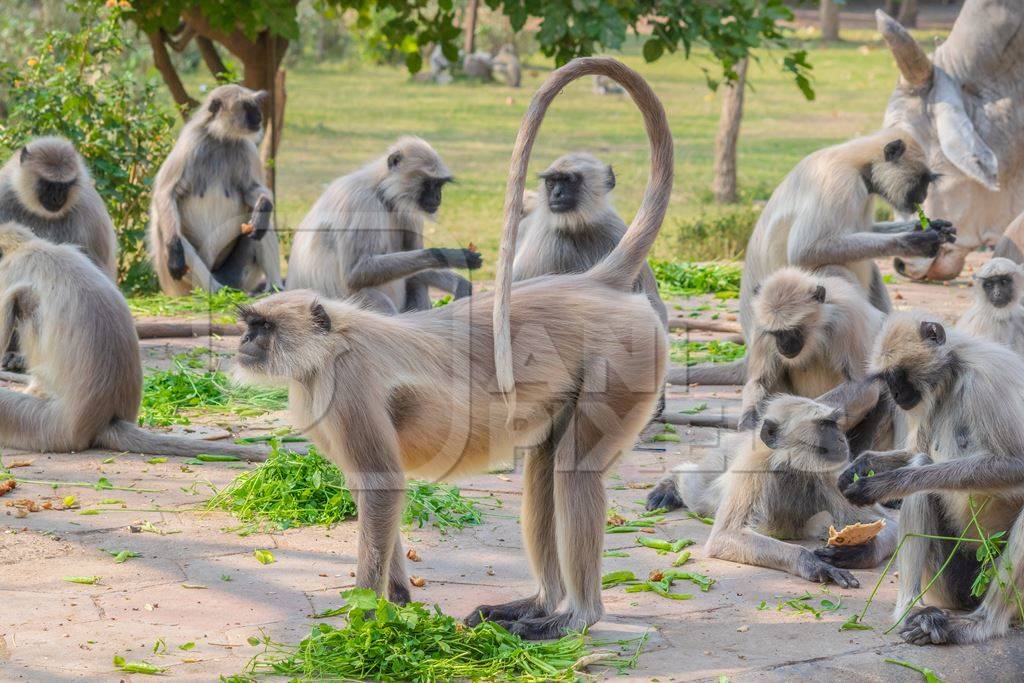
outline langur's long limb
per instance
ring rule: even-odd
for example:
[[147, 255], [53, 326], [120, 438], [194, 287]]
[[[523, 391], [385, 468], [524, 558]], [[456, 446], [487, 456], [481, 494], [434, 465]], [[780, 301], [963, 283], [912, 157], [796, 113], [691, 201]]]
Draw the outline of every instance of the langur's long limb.
[[[266, 277], [266, 291], [283, 290], [283, 282], [281, 275], [280, 255], [276, 231], [271, 229], [256, 243], [255, 252], [255, 262]], [[258, 283], [253, 283], [249, 288], [255, 287]]]
[[894, 234], [908, 232], [916, 230], [920, 228], [920, 221], [886, 221], [882, 222], [876, 222], [872, 224], [872, 232], [883, 234]]
[[892, 309], [891, 301], [884, 281], [880, 271], [876, 265], [872, 263], [872, 274], [869, 293], [869, 301], [876, 309], [886, 314], [890, 313]]
[[449, 293], [456, 299], [463, 298], [472, 294], [472, 285], [468, 280], [449, 270], [434, 269], [420, 272], [406, 279], [406, 302], [403, 312], [430, 309], [433, 304], [429, 296], [429, 287], [433, 287]]
[[250, 221], [253, 229], [252, 234], [253, 239], [260, 241], [270, 228], [273, 206], [272, 196], [269, 190], [261, 183], [255, 182], [243, 191], [243, 202], [252, 209], [252, 215]]
[[850, 502], [861, 505], [897, 499], [921, 491], [998, 490], [1013, 489], [1024, 485], [1024, 464], [1019, 458], [986, 453], [963, 457], [950, 461], [901, 468], [877, 474], [872, 477], [861, 477], [841, 490]]
[[919, 231], [895, 234], [882, 234], [863, 232], [812, 241], [802, 245], [794, 244], [789, 255], [789, 264], [813, 270], [831, 265], [892, 256], [934, 256], [939, 246], [945, 239], [939, 231]]
[[668, 316], [666, 307], [658, 292], [658, 284], [652, 269], [649, 264], [645, 262], [641, 267], [638, 279], [652, 306], [666, 330], [668, 329]]
[[868, 379], [853, 381], [846, 381], [815, 400], [839, 408], [843, 413], [839, 421], [841, 431], [847, 432], [862, 421], [865, 417], [878, 403], [880, 392], [877, 382]]
[[[220, 290], [224, 285], [214, 277], [195, 248], [185, 237], [181, 235], [179, 242], [183, 251], [184, 262], [188, 272], [188, 278], [193, 286], [202, 287], [212, 293]], [[162, 248], [167, 249], [166, 244]]]
[[462, 252], [473, 254], [467, 250], [455, 249], [430, 248], [409, 251], [367, 256], [359, 260], [346, 275], [349, 291], [356, 291], [369, 287], [379, 286], [400, 278], [404, 278], [424, 270], [453, 266], [458, 267], [467, 265], [468, 261]]
[[388, 577], [388, 598], [391, 602], [403, 605], [409, 603], [411, 598], [405, 564], [405, 557], [400, 534], [396, 536], [396, 543], [392, 554]]
[[71, 424], [58, 402], [53, 399], [22, 393], [0, 388], [0, 443], [11, 448], [39, 451], [71, 452], [84, 450], [90, 447], [88, 435], [76, 436], [76, 431], [82, 435], [82, 430]]

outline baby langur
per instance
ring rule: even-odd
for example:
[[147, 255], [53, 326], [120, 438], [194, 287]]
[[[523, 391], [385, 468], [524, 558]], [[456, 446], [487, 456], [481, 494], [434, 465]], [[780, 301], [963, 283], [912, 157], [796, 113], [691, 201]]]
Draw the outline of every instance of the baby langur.
[[836, 485], [836, 479], [849, 462], [849, 450], [839, 422], [841, 415], [835, 408], [806, 398], [782, 395], [767, 401], [759, 431], [737, 433], [723, 451], [712, 452], [702, 463], [681, 465], [676, 475], [685, 505], [698, 514], [716, 518], [705, 548], [706, 556], [785, 571], [813, 582], [833, 582], [845, 588], [860, 586], [857, 580], [846, 568], [872, 568], [891, 554], [898, 538], [897, 524], [889, 520], [881, 534], [865, 544], [854, 546], [824, 546], [813, 552], [801, 546], [778, 539], [818, 539], [830, 523], [839, 528], [856, 522], [869, 523], [887, 516], [881, 506], [857, 507], [846, 501]]
[[1024, 357], [1024, 307], [1020, 306], [1024, 294], [1024, 269], [1007, 258], [996, 257], [984, 264], [974, 275], [975, 301], [955, 325], [957, 329], [980, 338], [1003, 344]]
[[[1005, 545], [994, 567], [996, 572], [979, 602], [972, 589], [981, 569], [976, 543], [916, 537], [907, 538], [898, 556], [899, 586], [895, 616], [900, 620], [926, 586], [925, 607], [912, 611], [903, 623], [901, 634], [906, 641], [917, 645], [976, 642], [1005, 634], [1012, 620], [1019, 619], [1020, 590], [1024, 583], [1024, 407], [1024, 360], [1007, 347], [946, 328], [926, 314], [908, 312], [891, 314], [876, 340], [869, 371], [887, 385], [895, 403], [906, 413], [912, 436], [906, 450], [862, 454], [839, 478], [839, 487], [850, 502], [861, 505], [902, 498], [899, 523], [903, 534], [975, 538], [1004, 534]], [[973, 610], [957, 616], [942, 608]]]
[[76, 246], [56, 245], [35, 237], [29, 229], [10, 222], [0, 226], [0, 343], [7, 343], [16, 324], [32, 381], [25, 394], [0, 388], [0, 446], [46, 452], [73, 452], [95, 447], [118, 451], [186, 456], [208, 453], [223, 453], [251, 459], [266, 459], [262, 452], [238, 446], [146, 432], [136, 425], [142, 390], [142, 374], [138, 343], [130, 311], [118, 288]]
[[[257, 301], [243, 313], [248, 329], [240, 342], [238, 358], [242, 371], [252, 377], [287, 381], [292, 418], [343, 471], [359, 505], [358, 585], [402, 601], [409, 598], [399, 531], [405, 493], [404, 473], [435, 479], [481, 470], [518, 452], [525, 454], [523, 517], [524, 546], [539, 587], [533, 595], [503, 604], [478, 606], [466, 620], [470, 625], [489, 618], [526, 638], [550, 638], [587, 627], [602, 618], [601, 563], [606, 505], [602, 476], [622, 451], [629, 449], [649, 418], [663, 386], [668, 347], [663, 328], [646, 299], [632, 288], [664, 218], [673, 184], [673, 140], [661, 102], [640, 75], [610, 58], [583, 58], [553, 71], [531, 101], [512, 152], [495, 291], [462, 299], [440, 308], [394, 316], [372, 311], [348, 301], [320, 299], [310, 290], [292, 290]], [[586, 273], [546, 276], [511, 284], [512, 267], [530, 151], [546, 109], [571, 81], [594, 73], [608, 74], [627, 88], [644, 117], [651, 146], [651, 176], [642, 203], [631, 226], [610, 254]]]
[[411, 310], [425, 310], [431, 307], [427, 289], [430, 284], [461, 298], [472, 293], [471, 283], [447, 268], [479, 268], [483, 262], [479, 253], [465, 248], [423, 248], [423, 222], [434, 215], [441, 206], [443, 188], [453, 177], [436, 151], [425, 140], [404, 136], [388, 149], [385, 155], [356, 171], [334, 181], [319, 198], [296, 231], [289, 260], [288, 289], [312, 289], [327, 297], [339, 299], [352, 297], [377, 311], [391, 314]]
[[0, 170], [0, 223], [14, 221], [29, 228], [35, 235], [54, 243], [77, 244], [105, 275], [112, 280], [116, 279], [117, 246], [114, 228], [106, 208], [96, 190], [83, 160], [69, 141], [59, 137], [45, 137], [33, 140], [16, 152]]
[[[540, 174], [541, 183], [531, 209], [519, 226], [521, 239], [515, 257], [513, 279], [517, 281], [545, 275], [585, 272], [610, 253], [628, 229], [611, 204], [610, 195], [616, 183], [614, 170], [588, 153], [572, 153], [559, 158]], [[645, 293], [667, 329], [667, 310], [658, 293], [657, 282], [649, 265], [644, 264], [634, 289]]]
[[[855, 456], [867, 448], [887, 449], [892, 447], [894, 435], [893, 406], [886, 392], [879, 390], [877, 383], [866, 378], [866, 368], [872, 342], [885, 316], [870, 304], [860, 287], [841, 277], [817, 276], [792, 267], [780, 269], [771, 275], [755, 295], [752, 306], [755, 322], [747, 355], [749, 370], [742, 397], [740, 429], [752, 429], [760, 422], [768, 397], [780, 393], [789, 393], [818, 400], [839, 410], [839, 423]], [[675, 476], [663, 479], [648, 493], [648, 509], [673, 509], [682, 505]]]
[[268, 289], [281, 289], [280, 258], [276, 233], [271, 224], [273, 205], [271, 193], [264, 183], [263, 171], [256, 144], [262, 133], [262, 105], [268, 94], [263, 91], [255, 92], [238, 85], [223, 85], [213, 90], [184, 128], [156, 177], [151, 206], [151, 221], [148, 234], [150, 254], [163, 292], [173, 295], [186, 294], [195, 287], [216, 291], [225, 286], [248, 291], [256, 290], [263, 279]]

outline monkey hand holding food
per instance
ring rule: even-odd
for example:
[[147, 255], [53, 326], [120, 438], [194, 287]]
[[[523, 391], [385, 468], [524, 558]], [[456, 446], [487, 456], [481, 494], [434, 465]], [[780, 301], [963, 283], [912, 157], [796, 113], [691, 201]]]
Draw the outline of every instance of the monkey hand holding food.
[[270, 198], [264, 195], [260, 197], [254, 209], [249, 223], [250, 231], [250, 236], [257, 241], [261, 240], [266, 233], [270, 226], [273, 208], [273, 203]]
[[174, 280], [181, 280], [188, 271], [182, 239], [180, 236], [173, 236], [167, 245], [167, 259], [166, 263], [167, 271]]
[[938, 255], [941, 244], [955, 243], [955, 229], [946, 221], [932, 221], [930, 227], [924, 230], [899, 233], [896, 256], [913, 257], [934, 257]]
[[456, 268], [464, 268], [472, 270], [479, 269], [482, 265], [482, 255], [478, 252], [469, 249], [461, 248], [435, 248], [429, 248], [429, 252], [436, 258], [439, 267]]
[[879, 519], [873, 522], [848, 524], [840, 530], [836, 530], [834, 526], [830, 526], [828, 540], [824, 546], [817, 548], [814, 552], [817, 557], [834, 566], [845, 568], [859, 568], [864, 567], [864, 556], [872, 556], [877, 552], [876, 539], [886, 526], [886, 519]]

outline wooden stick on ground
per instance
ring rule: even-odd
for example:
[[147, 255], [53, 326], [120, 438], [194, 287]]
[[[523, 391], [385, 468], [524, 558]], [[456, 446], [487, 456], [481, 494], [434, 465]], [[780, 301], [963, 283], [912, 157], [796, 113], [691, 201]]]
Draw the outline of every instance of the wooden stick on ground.
[[188, 338], [215, 335], [224, 336], [240, 336], [244, 331], [244, 326], [233, 323], [215, 323], [199, 320], [198, 321], [174, 322], [148, 321], [136, 322], [135, 326], [139, 339], [170, 338]]

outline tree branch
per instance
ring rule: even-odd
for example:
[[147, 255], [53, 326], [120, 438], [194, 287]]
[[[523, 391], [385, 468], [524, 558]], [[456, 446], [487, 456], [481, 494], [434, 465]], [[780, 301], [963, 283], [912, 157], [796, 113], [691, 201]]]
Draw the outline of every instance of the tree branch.
[[175, 51], [180, 53], [184, 50], [195, 35], [195, 30], [188, 26], [182, 22], [179, 26], [178, 30], [174, 35], [164, 34], [165, 42]]
[[227, 72], [227, 68], [221, 58], [212, 40], [205, 36], [200, 35], [196, 37], [196, 41], [197, 47], [201, 56], [212, 75], [216, 78], [219, 78], [221, 74]]
[[189, 112], [198, 105], [198, 101], [191, 97], [186, 90], [171, 60], [166, 46], [165, 35], [162, 30], [146, 33], [150, 43], [155, 65], [171, 93], [180, 113], [184, 119], [188, 118]]

